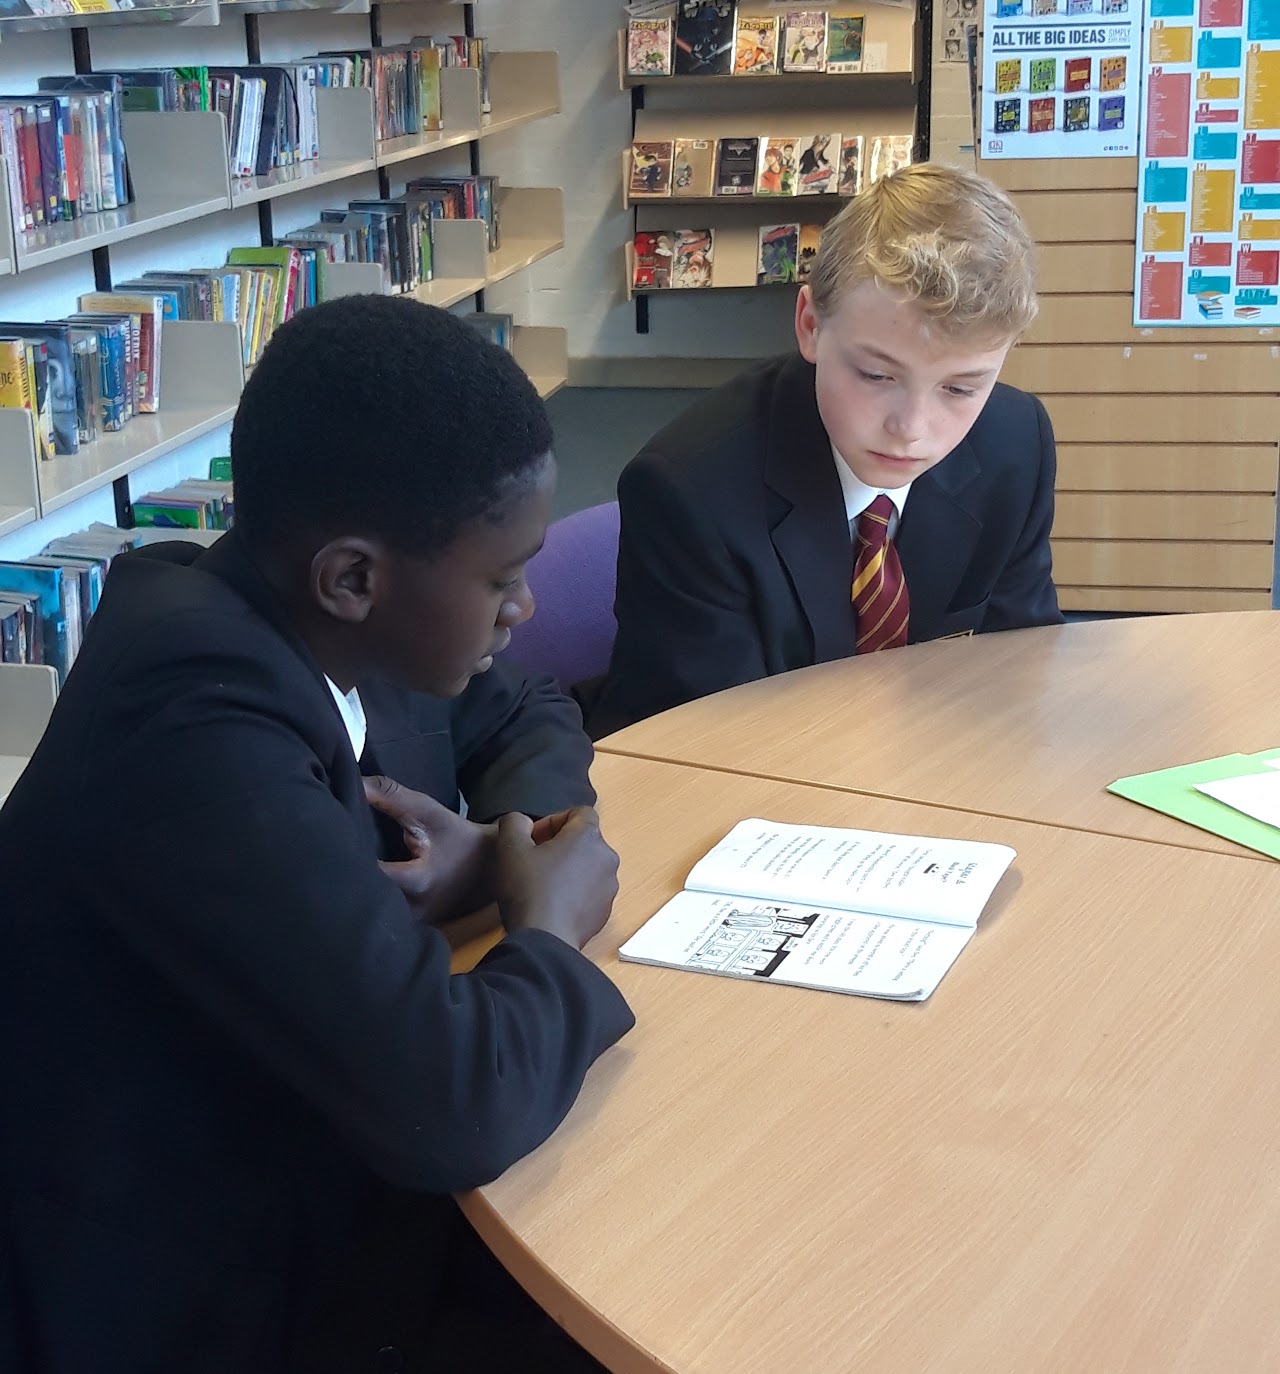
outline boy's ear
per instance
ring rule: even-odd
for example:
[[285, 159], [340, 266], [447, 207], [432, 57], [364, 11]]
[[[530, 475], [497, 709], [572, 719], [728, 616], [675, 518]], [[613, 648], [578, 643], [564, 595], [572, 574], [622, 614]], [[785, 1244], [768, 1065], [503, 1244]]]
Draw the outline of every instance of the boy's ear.
[[812, 291], [808, 285], [803, 285], [798, 292], [795, 322], [795, 330], [798, 348], [802, 356], [810, 364], [816, 363], [817, 355], [817, 336], [819, 329], [819, 320], [813, 304]]
[[351, 624], [362, 623], [369, 615], [382, 591], [387, 574], [385, 552], [377, 542], [355, 536], [342, 536], [329, 542], [316, 552], [311, 563], [309, 585], [311, 596], [319, 608], [337, 620]]

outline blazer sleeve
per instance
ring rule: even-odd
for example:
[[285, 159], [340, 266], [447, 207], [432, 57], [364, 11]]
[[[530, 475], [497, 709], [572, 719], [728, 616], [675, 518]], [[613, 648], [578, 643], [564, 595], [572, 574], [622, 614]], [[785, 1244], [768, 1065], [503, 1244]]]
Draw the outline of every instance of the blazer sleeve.
[[379, 869], [362, 813], [351, 812], [330, 789], [331, 761], [306, 738], [284, 704], [297, 696], [297, 679], [280, 675], [230, 623], [223, 633], [204, 621], [202, 646], [163, 678], [140, 669], [116, 680], [93, 726], [123, 740], [129, 760], [147, 760], [145, 782], [103, 759], [83, 780], [85, 795], [109, 797], [85, 847], [82, 896], [174, 992], [267, 1072], [315, 1107], [373, 1170], [395, 1185], [434, 1192], [464, 1190], [491, 1180], [549, 1136], [573, 1104], [590, 1064], [633, 1025], [633, 1017], [613, 983], [572, 947], [545, 932], [515, 932], [468, 974], [451, 976], [449, 946], [437, 929], [414, 918], [397, 888]]
[[536, 818], [573, 807], [594, 804], [597, 797], [588, 777], [594, 753], [585, 733], [578, 705], [560, 691], [553, 679], [544, 675], [526, 676], [517, 666], [498, 659], [487, 673], [474, 679], [466, 691], [451, 706], [451, 726], [459, 783], [470, 816], [483, 824], [509, 812], [522, 812]]
[[1056, 447], [1051, 421], [1038, 397], [1029, 396], [1034, 413], [1038, 443], [1038, 477], [1026, 520], [1012, 553], [992, 592], [982, 626], [984, 632], [1062, 623], [1052, 572], [1050, 537], [1054, 515], [1054, 492], [1056, 476]]
[[593, 740], [669, 708], [766, 675], [765, 656], [746, 575], [721, 536], [707, 503], [681, 481], [673, 465], [647, 450], [629, 464], [619, 480], [620, 532], [616, 602], [617, 635], [606, 680], [587, 723]]

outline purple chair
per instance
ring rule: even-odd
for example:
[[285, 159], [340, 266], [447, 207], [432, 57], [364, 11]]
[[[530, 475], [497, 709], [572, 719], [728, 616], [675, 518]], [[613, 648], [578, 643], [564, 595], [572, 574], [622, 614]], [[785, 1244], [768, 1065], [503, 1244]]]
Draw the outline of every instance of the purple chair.
[[556, 678], [564, 689], [603, 675], [607, 669], [616, 632], [614, 604], [620, 514], [616, 501], [580, 511], [549, 525], [544, 546], [527, 566], [527, 580], [537, 606], [532, 618], [514, 630], [509, 651], [510, 658], [529, 672], [544, 672]]

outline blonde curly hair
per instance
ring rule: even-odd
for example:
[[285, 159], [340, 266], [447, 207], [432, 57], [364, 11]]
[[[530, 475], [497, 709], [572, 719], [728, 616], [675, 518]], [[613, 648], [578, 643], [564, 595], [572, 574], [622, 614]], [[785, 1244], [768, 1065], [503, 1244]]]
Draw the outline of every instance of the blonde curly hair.
[[975, 173], [931, 162], [908, 166], [875, 183], [848, 203], [825, 228], [809, 279], [814, 307], [820, 319], [829, 318], [848, 291], [870, 279], [914, 302], [931, 325], [948, 338], [998, 343], [1015, 342], [1031, 325], [1037, 314], [1034, 241], [1014, 204], [1000, 188]]

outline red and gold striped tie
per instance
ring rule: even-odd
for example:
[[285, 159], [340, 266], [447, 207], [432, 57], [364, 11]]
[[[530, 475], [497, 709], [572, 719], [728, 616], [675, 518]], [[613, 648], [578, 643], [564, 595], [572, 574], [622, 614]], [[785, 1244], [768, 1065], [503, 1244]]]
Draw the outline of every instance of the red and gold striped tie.
[[905, 645], [908, 637], [909, 599], [898, 553], [889, 535], [889, 522], [894, 508], [889, 496], [880, 493], [859, 518], [852, 598], [857, 620], [857, 636], [855, 652], [859, 655]]

